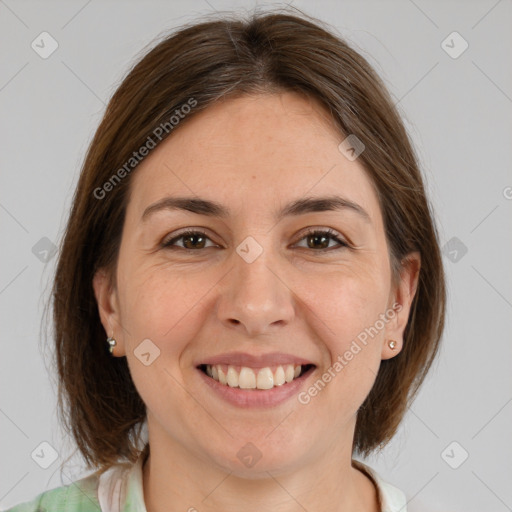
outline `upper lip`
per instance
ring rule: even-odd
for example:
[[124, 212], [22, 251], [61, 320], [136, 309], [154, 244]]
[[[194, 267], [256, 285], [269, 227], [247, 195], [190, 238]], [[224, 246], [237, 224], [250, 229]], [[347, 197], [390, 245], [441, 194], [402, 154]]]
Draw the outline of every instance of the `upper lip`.
[[209, 357], [201, 361], [197, 365], [215, 365], [222, 364], [236, 366], [244, 366], [254, 368], [261, 368], [288, 364], [301, 365], [315, 365], [310, 361], [294, 355], [280, 352], [276, 352], [259, 355], [253, 355], [248, 353], [238, 352], [231, 352]]

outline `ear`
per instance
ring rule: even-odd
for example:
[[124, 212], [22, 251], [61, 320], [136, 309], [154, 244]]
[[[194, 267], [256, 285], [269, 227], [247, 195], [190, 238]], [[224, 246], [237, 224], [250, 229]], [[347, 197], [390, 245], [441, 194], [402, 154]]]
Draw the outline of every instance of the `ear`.
[[[388, 359], [397, 355], [403, 349], [403, 336], [409, 317], [412, 302], [416, 293], [421, 265], [421, 257], [419, 252], [414, 252], [407, 255], [402, 261], [399, 282], [392, 291], [390, 298], [389, 310], [394, 310], [394, 315], [386, 325], [385, 336], [383, 340], [381, 359]], [[396, 340], [396, 347], [392, 350], [387, 343], [391, 340]]]
[[100, 269], [95, 274], [93, 278], [93, 287], [96, 299], [98, 305], [99, 315], [107, 336], [111, 336], [117, 341], [112, 354], [118, 357], [126, 355], [125, 348], [125, 343], [121, 321], [117, 292], [112, 285], [109, 274], [104, 269]]

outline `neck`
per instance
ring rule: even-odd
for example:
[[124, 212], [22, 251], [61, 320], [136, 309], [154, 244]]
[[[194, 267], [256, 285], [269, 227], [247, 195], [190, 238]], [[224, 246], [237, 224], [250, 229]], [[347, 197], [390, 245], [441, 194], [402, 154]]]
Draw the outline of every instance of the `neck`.
[[264, 509], [280, 512], [295, 512], [299, 510], [335, 510], [341, 512], [357, 510], [363, 512], [380, 512], [377, 491], [371, 479], [351, 464], [351, 452], [347, 449], [335, 449], [328, 454], [309, 460], [293, 471], [264, 471], [251, 478], [246, 478], [226, 469], [199, 459], [178, 443], [162, 443], [150, 438], [150, 446], [158, 446], [159, 450], [152, 450], [143, 467], [143, 491], [147, 512], [187, 511], [192, 512], [237, 512], [241, 510], [248, 512], [259, 512]]

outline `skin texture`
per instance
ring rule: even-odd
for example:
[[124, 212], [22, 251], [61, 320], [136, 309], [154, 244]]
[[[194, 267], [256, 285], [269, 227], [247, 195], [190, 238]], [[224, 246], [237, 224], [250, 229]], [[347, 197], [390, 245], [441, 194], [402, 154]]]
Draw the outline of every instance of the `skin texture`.
[[[221, 511], [299, 510], [378, 511], [376, 491], [371, 481], [351, 465], [351, 451], [357, 410], [370, 391], [382, 360], [399, 354], [410, 307], [416, 289], [420, 257], [413, 253], [397, 288], [392, 287], [389, 256], [379, 204], [371, 181], [358, 160], [350, 161], [337, 149], [344, 136], [334, 128], [321, 104], [289, 91], [280, 94], [246, 96], [225, 100], [183, 122], [173, 134], [147, 156], [134, 173], [117, 267], [117, 288], [110, 286], [107, 274], [99, 270], [93, 282], [104, 330], [116, 336], [115, 357], [127, 357], [134, 382], [147, 407], [151, 454], [144, 468], [144, 494], [148, 512], [176, 510]], [[203, 381], [194, 365], [202, 358], [236, 350], [257, 354], [281, 351], [311, 360], [317, 367], [303, 390], [321, 376], [361, 333], [397, 302], [403, 307], [306, 406], [294, 397], [272, 408], [241, 409], [218, 398]], [[351, 210], [308, 213], [275, 221], [272, 213], [297, 198], [329, 196], [335, 193], [360, 205], [370, 215], [370, 223]], [[195, 196], [223, 203], [233, 214], [224, 220], [182, 211], [160, 211], [141, 222], [143, 210], [165, 196]], [[184, 250], [198, 241], [178, 239], [173, 250], [159, 245], [177, 235], [182, 228], [200, 228], [209, 236], [199, 249]], [[351, 247], [343, 247], [330, 238], [328, 250], [304, 237], [308, 228], [334, 229]], [[149, 338], [160, 350], [160, 356], [147, 367], [133, 353], [142, 340]], [[250, 235], [264, 250], [250, 265], [235, 250]], [[247, 442], [253, 442], [263, 457], [248, 469], [236, 455]], [[389, 339], [397, 340], [395, 351], [388, 348]]]

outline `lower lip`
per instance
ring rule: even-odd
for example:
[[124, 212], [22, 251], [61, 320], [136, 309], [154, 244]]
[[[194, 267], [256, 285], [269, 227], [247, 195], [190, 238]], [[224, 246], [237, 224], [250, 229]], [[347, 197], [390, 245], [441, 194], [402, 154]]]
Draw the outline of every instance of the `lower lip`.
[[271, 407], [279, 405], [298, 393], [300, 389], [311, 375], [317, 367], [312, 367], [304, 374], [290, 382], [267, 390], [249, 389], [233, 388], [227, 385], [222, 384], [214, 379], [205, 374], [202, 370], [197, 369], [205, 383], [220, 397], [231, 404], [241, 408], [264, 407]]

